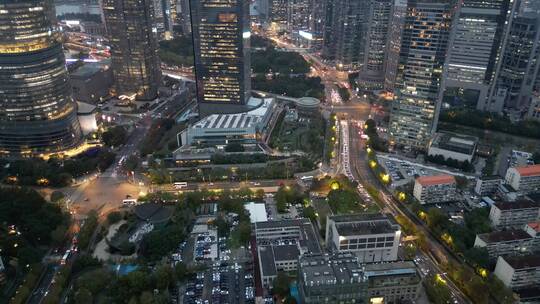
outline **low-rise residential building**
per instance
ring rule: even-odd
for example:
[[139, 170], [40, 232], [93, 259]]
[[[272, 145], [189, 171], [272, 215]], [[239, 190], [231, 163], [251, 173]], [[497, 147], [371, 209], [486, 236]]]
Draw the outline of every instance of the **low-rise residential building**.
[[306, 304], [333, 303], [361, 303], [365, 302], [367, 295], [367, 279], [364, 274], [363, 268], [359, 262], [356, 256], [350, 253], [341, 253], [333, 255], [323, 254], [313, 255], [304, 255], [300, 257], [298, 264], [298, 285], [301, 302]]
[[491, 206], [489, 217], [492, 227], [497, 229], [516, 228], [522, 228], [525, 224], [539, 220], [540, 220], [540, 202], [524, 199], [513, 202], [497, 202]]
[[451, 175], [437, 175], [435, 176], [426, 176], [418, 177], [415, 181], [413, 192], [414, 197], [422, 204], [430, 204], [457, 201], [457, 187], [455, 178]]
[[540, 251], [540, 221], [536, 221], [538, 222], [532, 222], [525, 225], [524, 230], [530, 235], [534, 238], [534, 243], [533, 245], [536, 250]]
[[498, 257], [495, 269], [494, 274], [502, 281], [504, 285], [512, 289], [518, 289], [540, 285], [540, 254], [533, 254], [533, 255], [514, 257]]
[[368, 281], [368, 299], [373, 303], [401, 303], [407, 301], [411, 303], [415, 303], [422, 289], [422, 279], [418, 272], [414, 263], [410, 261], [401, 261], [397, 262], [370, 264], [365, 264], [365, 275]]
[[430, 156], [435, 156], [439, 155], [443, 156], [445, 160], [452, 159], [462, 162], [468, 161], [470, 164], [473, 160], [478, 142], [478, 138], [470, 136], [461, 135], [450, 133], [436, 133], [431, 141], [429, 145], [428, 154]]
[[500, 256], [514, 256], [530, 254], [534, 249], [534, 238], [523, 230], [506, 230], [502, 231], [495, 231], [490, 233], [478, 234], [476, 237], [474, 245], [476, 247], [486, 248], [490, 259], [494, 260]]
[[494, 194], [498, 191], [499, 187], [503, 180], [501, 176], [495, 175], [491, 176], [487, 176], [478, 178], [476, 182], [475, 189], [475, 193], [481, 196], [489, 196]]
[[260, 270], [261, 281], [264, 287], [271, 288], [274, 280], [277, 276], [278, 271], [288, 272], [297, 270], [298, 258], [302, 253], [297, 245], [267, 245], [265, 246], [258, 246], [257, 250]]
[[523, 195], [527, 194], [532, 193], [540, 192], [540, 164], [536, 165], [533, 165], [517, 167], [512, 167], [508, 168], [505, 178], [506, 183], [512, 187], [516, 191]]
[[361, 263], [392, 261], [397, 260], [398, 247], [400, 242], [401, 233], [400, 226], [396, 223], [392, 217], [381, 213], [370, 213], [366, 214], [357, 214], [330, 216], [327, 218], [326, 231], [326, 241], [327, 247], [330, 252], [350, 252], [356, 255]]

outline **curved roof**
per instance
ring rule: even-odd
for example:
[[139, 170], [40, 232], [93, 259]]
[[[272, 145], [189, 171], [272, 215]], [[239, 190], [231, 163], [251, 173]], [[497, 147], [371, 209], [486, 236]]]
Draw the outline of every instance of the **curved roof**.
[[320, 100], [317, 99], [312, 97], [303, 97], [296, 100], [295, 103], [296, 104], [300, 106], [309, 107], [314, 107], [319, 105], [320, 104]]

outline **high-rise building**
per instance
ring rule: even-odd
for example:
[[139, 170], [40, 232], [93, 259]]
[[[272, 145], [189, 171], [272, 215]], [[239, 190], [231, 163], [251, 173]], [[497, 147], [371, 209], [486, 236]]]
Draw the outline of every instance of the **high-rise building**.
[[391, 142], [396, 145], [418, 149], [425, 149], [432, 134], [436, 129], [440, 106], [438, 102], [445, 59], [446, 55], [452, 15], [453, 4], [446, 0], [408, 0], [405, 18], [401, 44], [399, 65], [396, 80], [397, 94], [394, 98], [390, 120], [389, 133]]
[[114, 89], [117, 96], [125, 96], [142, 100], [151, 100], [156, 98], [161, 77], [160, 64], [158, 56], [157, 30], [154, 24], [154, 13], [153, 0], [103, 0], [103, 8], [111, 50], [112, 67], [115, 81]]
[[160, 39], [165, 39], [167, 40], [172, 38], [172, 31], [173, 33], [172, 24], [171, 5], [170, 0], [153, 0], [155, 27], [157, 31], [158, 37]]
[[371, 0], [368, 23], [368, 29], [366, 38], [364, 62], [359, 75], [358, 84], [360, 88], [367, 90], [373, 90], [382, 89], [384, 85], [386, 58], [387, 41], [390, 22], [392, 4], [393, 0]]
[[250, 40], [249, 7], [249, 1], [231, 0], [194, 0], [190, 2], [192, 21], [192, 29], [194, 44], [196, 82], [200, 116], [206, 116], [210, 114], [218, 114], [233, 113], [245, 111], [250, 94], [251, 79], [250, 74], [250, 61], [249, 44]]
[[176, 16], [175, 23], [180, 25], [182, 30], [183, 35], [184, 34], [191, 34], [191, 19], [190, 4], [190, 0], [176, 0]]
[[369, 1], [360, 1], [336, 0], [334, 1], [327, 1], [325, 10], [326, 14], [326, 18], [323, 43], [322, 56], [327, 59], [334, 61], [337, 67], [341, 69], [357, 69], [362, 62], [363, 64], [369, 7]]
[[269, 22], [272, 30], [279, 31], [286, 29], [287, 25], [288, 5], [289, 0], [269, 0]]
[[508, 34], [504, 43], [500, 65], [497, 71], [492, 89], [490, 98], [487, 103], [479, 105], [480, 109], [496, 112], [501, 112], [503, 108], [507, 108], [519, 110], [527, 109], [529, 105], [537, 78], [540, 60], [540, 15], [535, 13], [526, 13], [513, 18], [508, 26]]
[[444, 79], [444, 102], [452, 106], [463, 106], [475, 108], [479, 102], [484, 103], [486, 99], [495, 73], [497, 61], [500, 57], [501, 43], [510, 4], [510, 0], [465, 0], [458, 2], [458, 7], [452, 28]]
[[5, 0], [0, 2], [0, 154], [9, 157], [25, 157], [58, 152], [71, 148], [80, 143], [82, 135], [76, 112], [77, 108], [73, 98], [59, 33], [54, 25], [54, 11], [51, 0]]
[[396, 80], [399, 63], [402, 35], [405, 17], [407, 9], [407, 0], [394, 0], [393, 3], [390, 20], [389, 22], [388, 37], [386, 49], [384, 89], [386, 91], [393, 94], [395, 91]]

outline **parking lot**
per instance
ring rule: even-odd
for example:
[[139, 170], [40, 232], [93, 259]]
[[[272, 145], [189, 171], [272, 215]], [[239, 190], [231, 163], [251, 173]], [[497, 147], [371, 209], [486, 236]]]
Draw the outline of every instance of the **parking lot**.
[[253, 272], [253, 264], [247, 264], [242, 265], [237, 263], [216, 262], [211, 268], [203, 272], [199, 272], [186, 283], [183, 299], [183, 303], [187, 304], [218, 303], [247, 303], [245, 304], [255, 303], [255, 296]]

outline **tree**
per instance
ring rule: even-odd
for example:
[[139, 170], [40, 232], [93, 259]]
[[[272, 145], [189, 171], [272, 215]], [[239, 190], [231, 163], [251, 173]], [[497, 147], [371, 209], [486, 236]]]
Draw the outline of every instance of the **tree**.
[[92, 304], [93, 302], [93, 298], [92, 293], [88, 290], [84, 288], [80, 288], [75, 294], [75, 303], [86, 304]]
[[277, 295], [281, 297], [285, 297], [289, 295], [289, 291], [290, 291], [289, 287], [290, 283], [290, 279], [287, 275], [286, 273], [280, 271], [277, 275], [273, 282], [273, 288], [272, 290], [274, 295]]
[[125, 161], [123, 164], [123, 168], [128, 171], [135, 171], [139, 166], [140, 162], [140, 158], [136, 155], [130, 155]]
[[239, 237], [241, 243], [246, 243], [250, 240], [251, 236], [251, 225], [249, 221], [243, 221], [238, 225]]
[[451, 299], [451, 293], [448, 287], [445, 282], [439, 281], [433, 276], [425, 281], [426, 292], [431, 303], [436, 304], [445, 304], [450, 303]]
[[102, 134], [102, 139], [105, 144], [106, 145], [111, 147], [112, 146], [117, 146], [121, 145], [125, 143], [127, 139], [127, 133], [126, 129], [122, 126], [115, 126], [111, 128], [110, 128]]
[[448, 222], [448, 217], [438, 208], [433, 207], [428, 210], [427, 214], [427, 219], [428, 225], [430, 229], [437, 230], [442, 230], [443, 227], [445, 227], [447, 222]]
[[51, 230], [51, 239], [54, 244], [60, 244], [64, 239], [66, 235], [67, 229], [67, 227], [63, 225], [59, 225], [61, 226], [57, 226], [52, 232]]
[[56, 190], [51, 193], [50, 198], [51, 202], [57, 202], [63, 199], [64, 199], [65, 196], [63, 192], [61, 191]]
[[225, 146], [225, 151], [228, 152], [244, 152], [245, 150], [243, 145], [237, 142], [231, 142]]
[[107, 219], [109, 223], [110, 224], [114, 224], [119, 222], [122, 218], [122, 214], [120, 212], [116, 211], [112, 212], [107, 215]]
[[154, 273], [154, 276], [156, 281], [156, 285], [157, 289], [161, 290], [165, 290], [174, 279], [174, 273], [172, 268], [168, 265], [162, 265], [158, 267]]

